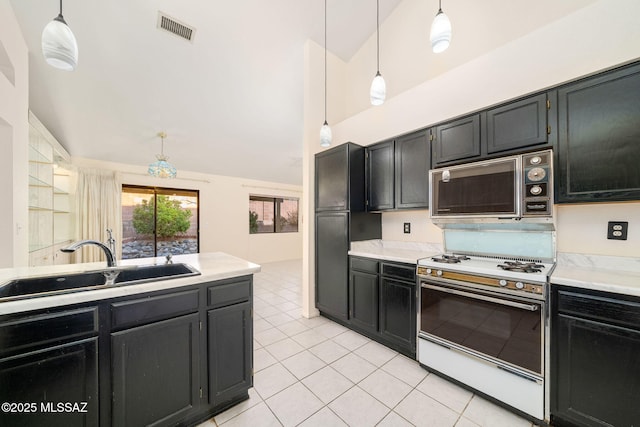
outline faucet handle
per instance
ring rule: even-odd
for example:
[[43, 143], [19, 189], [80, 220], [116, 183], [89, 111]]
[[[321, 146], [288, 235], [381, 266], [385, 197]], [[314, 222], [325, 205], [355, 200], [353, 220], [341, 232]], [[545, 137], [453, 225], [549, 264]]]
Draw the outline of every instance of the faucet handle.
[[172, 259], [172, 253], [171, 255], [170, 253], [166, 255], [166, 264], [171, 264], [173, 262]]

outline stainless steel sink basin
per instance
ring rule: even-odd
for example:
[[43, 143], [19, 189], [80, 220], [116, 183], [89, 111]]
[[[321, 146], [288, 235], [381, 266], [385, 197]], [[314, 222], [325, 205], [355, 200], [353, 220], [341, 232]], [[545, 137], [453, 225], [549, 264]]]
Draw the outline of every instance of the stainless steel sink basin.
[[[199, 275], [199, 271], [186, 264], [178, 263], [170, 264], [119, 267], [87, 272], [66, 274], [51, 276], [15, 279], [0, 285], [0, 301], [12, 300], [17, 299], [96, 289], [107, 287], [120, 286]], [[117, 271], [117, 277], [113, 277]]]

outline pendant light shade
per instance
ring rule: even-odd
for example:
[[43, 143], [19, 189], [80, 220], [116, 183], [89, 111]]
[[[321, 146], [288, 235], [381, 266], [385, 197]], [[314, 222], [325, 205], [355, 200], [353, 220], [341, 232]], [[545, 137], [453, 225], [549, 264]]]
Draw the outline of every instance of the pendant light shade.
[[171, 165], [168, 161], [168, 157], [164, 155], [163, 148], [164, 143], [164, 139], [166, 136], [166, 132], [161, 132], [157, 134], [161, 139], [161, 154], [156, 155], [157, 160], [149, 165], [148, 170], [148, 174], [151, 176], [161, 178], [174, 178], [177, 176], [177, 172], [176, 168]]
[[383, 104], [385, 100], [386, 96], [386, 83], [379, 70], [380, 66], [379, 65], [380, 50], [379, 45], [379, 0], [377, 0], [377, 11], [376, 15], [377, 19], [376, 29], [377, 41], [377, 71], [375, 76], [372, 82], [370, 90], [370, 101], [373, 106], [378, 106]]
[[42, 35], [42, 50], [47, 63], [56, 68], [68, 71], [72, 71], [77, 67], [78, 53], [78, 48], [76, 40], [71, 30], [65, 21], [62, 14], [62, 0], [60, 0], [60, 14], [50, 22], [44, 29]]
[[386, 96], [386, 84], [384, 79], [378, 71], [372, 82], [370, 90], [370, 101], [372, 105], [377, 106], [381, 105], [384, 103]]
[[320, 131], [320, 146], [325, 148], [330, 146], [332, 141], [332, 133], [327, 121], [327, 41], [327, 0], [325, 0], [324, 5], [324, 115], [325, 119]]
[[321, 126], [320, 137], [320, 146], [323, 147], [328, 147], [331, 145], [332, 139], [332, 134], [331, 129], [326, 121], [325, 121], [322, 127]]
[[434, 53], [440, 53], [446, 50], [449, 46], [452, 35], [452, 28], [451, 23], [447, 15], [443, 12], [440, 3], [438, 12], [435, 17], [432, 24], [430, 34], [430, 38], [432, 49]]

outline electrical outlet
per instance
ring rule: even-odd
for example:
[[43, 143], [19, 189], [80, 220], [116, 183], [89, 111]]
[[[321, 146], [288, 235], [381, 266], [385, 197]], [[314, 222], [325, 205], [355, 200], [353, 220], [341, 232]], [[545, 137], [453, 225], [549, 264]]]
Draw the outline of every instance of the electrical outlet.
[[609, 221], [608, 224], [607, 239], [618, 240], [627, 240], [628, 222], [620, 221]]
[[406, 234], [410, 234], [411, 232], [411, 224], [409, 223], [404, 223], [404, 233]]

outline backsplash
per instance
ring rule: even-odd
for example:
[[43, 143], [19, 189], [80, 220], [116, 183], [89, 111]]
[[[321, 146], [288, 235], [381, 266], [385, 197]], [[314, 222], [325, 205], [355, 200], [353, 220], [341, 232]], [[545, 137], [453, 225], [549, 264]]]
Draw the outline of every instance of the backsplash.
[[[600, 203], [567, 205], [556, 205], [556, 248], [558, 252], [612, 256], [640, 257], [640, 202], [628, 202], [626, 203]], [[429, 210], [408, 210], [402, 211], [382, 212], [382, 239], [386, 240], [410, 242], [423, 242], [443, 244], [442, 230], [436, 226], [429, 220]], [[606, 239], [608, 221], [625, 221], [629, 223], [627, 241]], [[411, 233], [404, 234], [404, 223], [411, 223]]]

